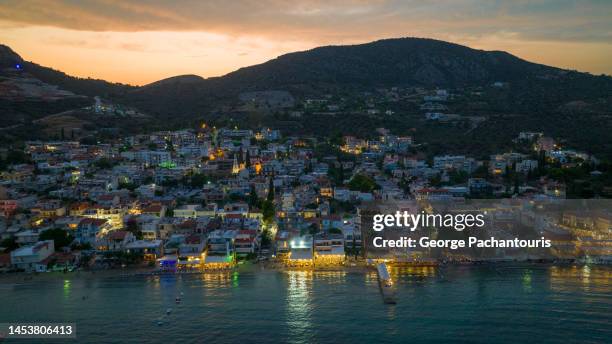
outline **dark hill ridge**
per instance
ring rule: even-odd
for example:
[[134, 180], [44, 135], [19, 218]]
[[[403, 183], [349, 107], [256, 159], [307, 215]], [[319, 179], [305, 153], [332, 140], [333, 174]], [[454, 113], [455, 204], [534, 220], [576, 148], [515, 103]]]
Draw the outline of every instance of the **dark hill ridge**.
[[23, 59], [9, 47], [5, 45], [0, 44], [0, 69], [9, 68], [15, 68], [15, 65], [23, 62]]
[[[63, 72], [47, 67], [41, 66], [35, 63], [24, 60], [8, 46], [0, 44], [0, 76], [11, 77], [34, 77], [48, 84], [55, 85], [62, 89], [67, 90], [80, 95], [90, 96], [103, 95], [108, 96], [124, 94], [128, 90], [135, 89], [131, 86], [117, 83], [111, 83], [100, 79], [82, 78], [75, 77], [68, 75]], [[21, 64], [21, 70], [16, 70], [16, 64]]]
[[525, 61], [505, 52], [476, 50], [456, 44], [431, 39], [411, 38], [381, 40], [364, 44], [345, 46], [325, 46], [302, 52], [290, 53], [256, 66], [243, 68], [222, 77], [218, 81], [275, 87], [307, 82], [343, 83], [367, 85], [400, 85], [411, 84], [448, 87], [472, 86], [499, 80], [509, 81], [539, 74], [558, 73], [560, 69], [536, 64]]
[[178, 81], [182, 79], [188, 79], [191, 86], [199, 86], [204, 93], [210, 92], [220, 94], [262, 90], [274, 88], [290, 88], [297, 85], [330, 84], [346, 84], [366, 87], [375, 86], [387, 86], [414, 85], [443, 87], [477, 86], [496, 81], [510, 81], [532, 77], [550, 75], [557, 75], [564, 71], [557, 68], [531, 63], [504, 52], [476, 50], [460, 45], [437, 40], [417, 38], [402, 38], [382, 40], [358, 45], [318, 47], [307, 51], [286, 54], [261, 64], [242, 68], [223, 76], [197, 80], [192, 76], [178, 76], [147, 85], [145, 89], [153, 91], [162, 87], [181, 87]]
[[[328, 46], [283, 55], [262, 64], [243, 68], [220, 77], [204, 78], [194, 75], [177, 76], [139, 87], [110, 83], [102, 80], [75, 78], [58, 71], [29, 62], [23, 62], [23, 72], [33, 76], [44, 82], [78, 94], [90, 96], [98, 95], [136, 106], [155, 115], [190, 116], [208, 111], [223, 105], [236, 103], [239, 93], [247, 91], [286, 90], [296, 94], [314, 94], [332, 89], [370, 89], [374, 87], [407, 86], [446, 87], [485, 86], [496, 81], [508, 82], [512, 85], [505, 110], [522, 111], [531, 110], [534, 104], [542, 109], [552, 110], [569, 101], [578, 101], [608, 98], [612, 92], [612, 78], [607, 76], [594, 76], [587, 73], [574, 72], [525, 61], [506, 52], [478, 50], [455, 44], [437, 40], [418, 38], [400, 38], [381, 40], [365, 44], [342, 46]], [[5, 66], [2, 75], [17, 61], [22, 59], [6, 46], [0, 46], [0, 66]]]
[[261, 64], [243, 68], [220, 77], [197, 80], [192, 76], [175, 77], [151, 84], [133, 91], [127, 95], [127, 102], [150, 111], [188, 115], [211, 109], [211, 104], [235, 104], [239, 93], [248, 91], [287, 90], [296, 95], [310, 95], [335, 89], [370, 89], [374, 87], [409, 86], [442, 87], [449, 88], [471, 86], [486, 86], [496, 81], [510, 82], [512, 86], [506, 106], [498, 110], [513, 111], [534, 111], [534, 105], [540, 110], [552, 110], [570, 100], [598, 99], [612, 94], [612, 78], [607, 76], [596, 76], [528, 62], [505, 52], [476, 50], [461, 45], [430, 39], [412, 38], [382, 40], [358, 45], [321, 47], [306, 51], [286, 54]]

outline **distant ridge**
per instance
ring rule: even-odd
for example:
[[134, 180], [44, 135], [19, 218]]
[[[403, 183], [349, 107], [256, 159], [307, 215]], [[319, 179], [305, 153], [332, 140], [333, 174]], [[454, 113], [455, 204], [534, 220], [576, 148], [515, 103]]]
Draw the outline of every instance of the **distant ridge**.
[[[235, 103], [240, 93], [249, 91], [286, 90], [295, 95], [324, 93], [336, 89], [371, 89], [375, 87], [410, 86], [453, 88], [460, 87], [482, 87], [497, 81], [508, 83], [512, 86], [507, 108], [524, 111], [537, 109], [551, 111], [568, 102], [602, 98], [607, 99], [612, 92], [612, 78], [608, 76], [598, 76], [532, 63], [502, 51], [487, 51], [474, 49], [457, 44], [425, 38], [399, 38], [380, 40], [363, 44], [340, 46], [325, 46], [305, 51], [286, 54], [261, 64], [242, 68], [223, 76], [204, 79], [196, 75], [184, 75], [168, 78], [138, 87], [91, 79], [75, 78], [58, 71], [29, 62], [23, 62], [23, 73], [33, 76], [44, 82], [78, 94], [90, 96], [98, 95], [114, 99], [152, 113], [176, 116], [189, 116], [211, 110], [219, 106]], [[9, 67], [22, 58], [6, 46], [0, 46], [0, 65]], [[2, 73], [9, 73], [5, 67]]]

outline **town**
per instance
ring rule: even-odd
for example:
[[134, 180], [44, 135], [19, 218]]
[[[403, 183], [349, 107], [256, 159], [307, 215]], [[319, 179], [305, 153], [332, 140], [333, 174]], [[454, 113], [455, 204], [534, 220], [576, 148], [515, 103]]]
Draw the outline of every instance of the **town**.
[[[139, 134], [101, 142], [78, 141], [63, 131], [56, 141], [27, 141], [22, 149], [3, 149], [0, 181], [0, 253], [0, 270], [34, 272], [147, 267], [156, 272], [195, 271], [226, 269], [248, 262], [287, 268], [322, 268], [346, 265], [356, 266], [379, 260], [410, 264], [437, 264], [441, 261], [471, 261], [487, 259], [486, 255], [476, 258], [460, 252], [406, 250], [381, 252], [367, 248], [372, 236], [372, 214], [383, 209], [425, 211], [440, 201], [462, 210], [471, 199], [490, 200], [485, 207], [492, 232], [504, 238], [516, 233], [516, 226], [498, 226], [512, 221], [555, 243], [546, 256], [556, 260], [587, 257], [594, 262], [609, 262], [612, 250], [612, 207], [579, 212], [568, 209], [553, 214], [539, 214], [534, 202], [552, 204], [583, 192], [565, 176], [580, 174], [595, 181], [604, 173], [597, 168], [609, 169], [594, 156], [565, 147], [542, 132], [522, 131], [512, 142], [518, 150], [494, 153], [485, 159], [457, 154], [429, 155], [412, 136], [395, 135], [391, 129], [377, 128], [365, 138], [348, 135], [330, 137], [283, 135], [280, 129], [264, 127], [255, 130], [199, 123], [197, 128]], [[443, 114], [439, 101], [449, 96], [443, 89], [422, 97], [425, 121], [467, 121], [462, 116]], [[488, 258], [529, 259], [509, 251], [491, 253]], [[307, 99], [302, 106], [323, 106], [332, 111], [337, 108], [326, 101]], [[468, 118], [468, 127], [476, 128], [482, 118]], [[603, 186], [601, 197], [612, 193], [610, 186]], [[246, 100], [254, 102], [267, 95], [256, 94]], [[100, 99], [96, 99], [96, 111], [101, 111]], [[288, 100], [274, 93], [275, 99]]]

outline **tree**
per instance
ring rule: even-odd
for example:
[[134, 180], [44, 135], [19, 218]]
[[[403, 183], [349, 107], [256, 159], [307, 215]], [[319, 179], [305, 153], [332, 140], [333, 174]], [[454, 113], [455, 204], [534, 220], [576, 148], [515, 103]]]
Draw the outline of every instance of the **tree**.
[[8, 238], [0, 242], [0, 247], [3, 247], [5, 250], [5, 252], [10, 252], [18, 248], [19, 246], [14, 237], [10, 237], [12, 238]]
[[171, 152], [174, 152], [175, 150], [173, 143], [171, 139], [167, 139], [166, 142], [166, 149]]
[[340, 229], [333, 227], [328, 230], [328, 233], [333, 234], [342, 234], [342, 231]]
[[244, 160], [244, 156], [243, 154], [244, 152], [241, 146], [239, 153], [238, 152], [238, 157], [237, 161], [239, 165], [243, 165], [241, 164], [245, 163]]
[[275, 212], [274, 205], [272, 201], [267, 200], [263, 202], [262, 210], [263, 216], [263, 220], [268, 223], [272, 221], [274, 218]]
[[273, 202], [274, 200], [275, 191], [274, 188], [274, 177], [273, 175], [270, 177], [269, 184], [267, 199], [269, 202]]
[[519, 194], [519, 185], [520, 185], [519, 181], [519, 177], [520, 176], [516, 175], [514, 177], [514, 194]]
[[143, 236], [142, 232], [138, 227], [138, 225], [135, 219], [129, 219], [126, 224], [126, 230], [127, 230], [133, 234], [136, 238], [140, 240]]
[[357, 174], [349, 181], [348, 186], [350, 190], [356, 191], [367, 192], [371, 192], [379, 187], [373, 179], [366, 175], [361, 174]]
[[190, 186], [195, 189], [196, 188], [201, 188], [209, 181], [208, 177], [201, 173], [195, 173], [191, 175], [190, 180]]
[[251, 184], [249, 193], [248, 202], [248, 203], [251, 208], [257, 207], [258, 206], [260, 202], [256, 192], [255, 186], [252, 184]]
[[23, 151], [19, 150], [10, 150], [7, 154], [5, 160], [8, 166], [9, 165], [16, 164], [27, 163], [29, 159], [28, 157]]
[[251, 166], [250, 156], [250, 152], [248, 148], [246, 151], [245, 163], [245, 167], [248, 168], [252, 167]]
[[58, 252], [62, 248], [70, 245], [75, 238], [66, 230], [59, 228], [54, 229], [50, 229], [43, 232], [39, 235], [39, 240], [43, 241], [46, 240], [53, 240], [55, 248]]
[[309, 234], [314, 235], [319, 232], [319, 226], [313, 223], [308, 227], [309, 231]]
[[93, 163], [97, 168], [104, 169], [108, 169], [112, 168], [115, 164], [115, 163], [108, 159], [103, 157], [97, 160]]
[[270, 243], [271, 245], [272, 237], [271, 232], [267, 228], [262, 232], [261, 241], [261, 246], [264, 247], [269, 247]]

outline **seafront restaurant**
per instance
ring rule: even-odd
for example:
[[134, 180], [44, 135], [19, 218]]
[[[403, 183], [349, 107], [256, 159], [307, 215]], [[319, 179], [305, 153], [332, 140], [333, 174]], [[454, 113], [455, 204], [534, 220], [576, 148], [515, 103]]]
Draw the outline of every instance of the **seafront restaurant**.
[[313, 252], [313, 239], [311, 235], [306, 235], [302, 236], [293, 238], [290, 242], [290, 250], [287, 257], [284, 264], [288, 267], [303, 268], [309, 268], [314, 265]]
[[214, 238], [209, 238], [206, 253], [202, 256], [203, 261], [202, 268], [206, 270], [215, 270], [231, 268], [235, 263], [235, 250], [233, 245], [233, 241], [228, 240], [222, 237], [212, 237]]
[[178, 252], [178, 260], [177, 265], [179, 269], [184, 270], [197, 270], [200, 268], [204, 258], [206, 250], [206, 240], [201, 237], [197, 235], [193, 235], [186, 237], [184, 242], [179, 245]]
[[317, 233], [314, 238], [314, 266], [335, 266], [344, 264], [345, 259], [344, 242], [343, 234], [329, 233], [324, 232], [322, 233]]

